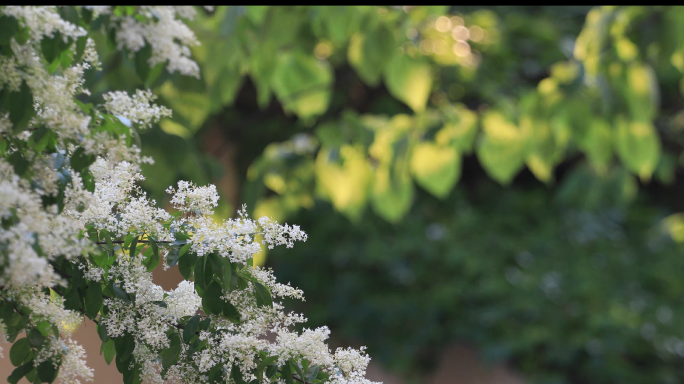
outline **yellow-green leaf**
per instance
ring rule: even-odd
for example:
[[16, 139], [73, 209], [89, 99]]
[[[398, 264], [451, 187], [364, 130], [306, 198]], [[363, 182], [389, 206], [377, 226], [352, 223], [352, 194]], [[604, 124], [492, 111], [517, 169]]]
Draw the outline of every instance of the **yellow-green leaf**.
[[625, 167], [636, 174], [643, 180], [648, 181], [659, 163], [661, 146], [659, 138], [652, 123], [636, 121], [629, 122], [619, 117], [616, 122], [617, 129], [616, 144], [618, 154]]
[[414, 148], [411, 159], [411, 170], [417, 183], [431, 193], [440, 198], [445, 198], [450, 192], [460, 176], [460, 164], [461, 160], [459, 155], [453, 147], [439, 146], [432, 143], [421, 143]]
[[408, 172], [391, 169], [389, 165], [380, 166], [376, 171], [373, 192], [372, 205], [375, 212], [388, 221], [395, 222], [399, 220], [410, 208], [413, 200], [414, 192], [412, 183]]
[[432, 86], [432, 76], [429, 65], [427, 63], [414, 59], [407, 55], [397, 51], [392, 59], [385, 73], [385, 82], [390, 93], [399, 100], [405, 103], [416, 112], [421, 112], [425, 110], [426, 105]]
[[526, 155], [526, 138], [523, 132], [514, 125], [508, 121], [498, 112], [492, 111], [483, 118], [483, 129], [485, 134], [479, 146], [477, 155], [480, 162], [487, 173], [494, 179], [502, 184], [508, 184], [518, 172], [522, 169]]
[[[344, 214], [352, 220], [359, 219], [366, 204], [372, 173], [363, 151], [359, 147], [344, 145], [337, 150], [326, 148], [321, 149], [316, 160], [316, 176], [322, 191], [330, 200], [336, 209]], [[339, 155], [341, 162], [331, 159]]]
[[275, 71], [271, 80], [271, 85], [274, 92], [286, 110], [294, 112], [300, 119], [319, 115], [326, 111], [330, 102], [332, 81], [333, 79], [332, 70], [328, 64], [311, 56], [300, 54], [284, 54], [278, 58]]
[[477, 134], [477, 114], [461, 104], [456, 106], [449, 106], [445, 112], [446, 120], [443, 127], [436, 133], [435, 140], [439, 145], [453, 145], [456, 150], [461, 153], [468, 153], [472, 151], [473, 144]]

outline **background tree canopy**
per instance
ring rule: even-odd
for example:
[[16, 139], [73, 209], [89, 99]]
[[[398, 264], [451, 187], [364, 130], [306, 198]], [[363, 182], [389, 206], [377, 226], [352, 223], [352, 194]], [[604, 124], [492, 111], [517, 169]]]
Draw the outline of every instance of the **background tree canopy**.
[[[155, 155], [156, 163], [146, 169], [148, 192], [164, 202], [163, 188], [182, 178], [200, 183], [215, 182], [228, 202], [218, 213], [227, 217], [243, 202], [258, 216], [297, 221], [310, 233], [310, 242], [282, 257], [277, 251], [267, 258], [281, 278], [308, 291], [307, 312], [314, 324], [332, 324], [348, 338], [368, 345], [372, 355], [411, 378], [428, 369], [442, 346], [453, 340], [470, 340], [489, 360], [506, 359], [539, 383], [605, 383], [679, 382], [683, 380], [684, 335], [679, 324], [683, 313], [682, 256], [678, 241], [684, 240], [681, 192], [684, 66], [684, 7], [297, 7], [218, 7], [190, 23], [202, 43], [193, 53], [201, 68], [201, 79], [167, 74], [161, 67], [149, 68], [142, 54], [131, 61], [125, 53], [103, 52], [104, 77], [88, 79], [95, 87], [116, 81], [118, 88], [151, 86], [175, 115], [143, 136], [143, 154]], [[264, 253], [254, 263], [267, 262]]]

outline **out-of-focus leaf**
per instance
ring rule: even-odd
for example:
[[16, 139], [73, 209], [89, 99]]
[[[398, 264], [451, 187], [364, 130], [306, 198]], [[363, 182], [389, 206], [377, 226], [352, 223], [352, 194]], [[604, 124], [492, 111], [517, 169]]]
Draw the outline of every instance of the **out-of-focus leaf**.
[[460, 173], [460, 157], [456, 150], [452, 147], [441, 146], [431, 143], [421, 143], [414, 148], [411, 158], [411, 171], [418, 184], [434, 195], [440, 198], [445, 198], [449, 193], [458, 180]]
[[430, 67], [427, 63], [414, 59], [407, 55], [400, 52], [396, 52], [388, 66], [385, 75], [385, 81], [389, 91], [395, 97], [409, 106], [416, 112], [424, 112], [432, 86], [432, 75]]

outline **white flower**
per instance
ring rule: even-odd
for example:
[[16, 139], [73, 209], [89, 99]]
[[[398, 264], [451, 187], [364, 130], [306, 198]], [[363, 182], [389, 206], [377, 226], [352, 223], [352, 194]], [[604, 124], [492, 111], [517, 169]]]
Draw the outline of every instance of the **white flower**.
[[171, 110], [165, 107], [152, 104], [156, 97], [150, 90], [137, 90], [135, 95], [131, 96], [124, 92], [118, 91], [107, 93], [103, 95], [105, 102], [104, 106], [109, 113], [126, 118], [142, 128], [149, 128], [153, 122], [156, 123], [163, 117], [171, 117]]

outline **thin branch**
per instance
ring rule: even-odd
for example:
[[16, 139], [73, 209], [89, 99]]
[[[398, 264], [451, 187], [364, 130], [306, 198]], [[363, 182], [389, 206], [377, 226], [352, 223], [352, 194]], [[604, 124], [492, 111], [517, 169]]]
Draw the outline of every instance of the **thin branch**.
[[[295, 378], [295, 374], [293, 372], [292, 377], [293, 379], [302, 383], [308, 384], [309, 383], [310, 383], [296, 377]], [[282, 374], [283, 373], [281, 369], [278, 369], [278, 372]]]
[[[115, 240], [111, 241], [111, 243], [116, 244], [122, 244], [126, 242], [123, 240]], [[154, 241], [155, 243], [162, 244], [169, 244], [173, 242], [171, 241]], [[147, 240], [138, 240], [138, 243], [150, 243], [153, 241]], [[96, 242], [96, 244], [101, 245], [105, 245], [109, 243], [105, 241], [98, 241], [100, 242]]]

